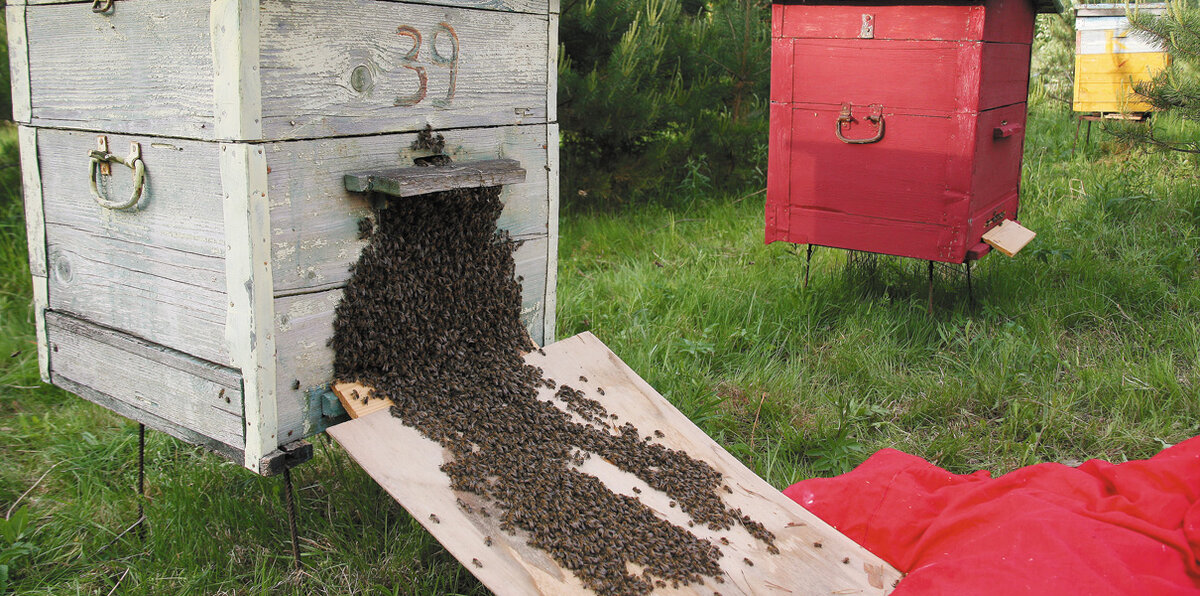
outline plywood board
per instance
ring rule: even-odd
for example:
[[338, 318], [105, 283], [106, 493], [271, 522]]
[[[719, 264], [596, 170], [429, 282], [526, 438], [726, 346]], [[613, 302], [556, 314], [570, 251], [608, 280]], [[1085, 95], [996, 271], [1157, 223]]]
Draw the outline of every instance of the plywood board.
[[[730, 455], [661, 396], [590, 333], [583, 333], [526, 355], [526, 362], [541, 367], [547, 376], [558, 378], [588, 377], [591, 385], [604, 388], [605, 396], [588, 395], [602, 401], [607, 410], [649, 434], [660, 429], [664, 436], [654, 440], [709, 463], [723, 473], [733, 493], [725, 496], [729, 506], [739, 508], [774, 532], [781, 554], [773, 555], [740, 527], [718, 533], [698, 526], [689, 530], [703, 538], [727, 537], [731, 544], [721, 547], [724, 584], [709, 583], [656, 591], [661, 594], [845, 594], [887, 594], [901, 577], [898, 571], [780, 493]], [[451, 491], [448, 478], [439, 469], [446, 456], [442, 447], [383, 411], [335, 426], [328, 431], [374, 479], [495, 594], [589, 594], [572, 573], [559, 567], [547, 554], [526, 545], [522, 533], [510, 537], [499, 529], [499, 516], [484, 517], [465, 511], [455, 503], [460, 498], [476, 511], [485, 503], [476, 495]], [[579, 469], [600, 479], [613, 491], [639, 499], [664, 519], [686, 527], [687, 515], [669, 505], [669, 498], [636, 478], [594, 457]], [[541, 399], [549, 398], [550, 390], [541, 387]], [[750, 558], [755, 564], [747, 567], [742, 558]], [[490, 547], [483, 542], [488, 535], [493, 540]]]
[[998, 226], [985, 233], [982, 238], [985, 242], [1007, 256], [1012, 257], [1023, 248], [1035, 237], [1036, 233], [1022, 226], [1015, 221], [1006, 219]]

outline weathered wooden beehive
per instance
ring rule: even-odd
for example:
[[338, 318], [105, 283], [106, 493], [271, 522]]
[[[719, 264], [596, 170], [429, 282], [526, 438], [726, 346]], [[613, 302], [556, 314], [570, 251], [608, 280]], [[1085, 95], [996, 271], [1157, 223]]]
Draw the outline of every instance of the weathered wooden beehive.
[[[1133, 113], [1150, 111], [1152, 107], [1133, 92], [1132, 83], [1149, 80], [1155, 72], [1165, 68], [1170, 58], [1161, 45], [1130, 31], [1126, 4], [1090, 4], [1075, 7], [1076, 44], [1073, 110], [1077, 112], [1098, 113]], [[1128, 8], [1160, 15], [1166, 12], [1166, 3], [1132, 5]]]
[[1058, 11], [1057, 0], [886, 0], [854, 4], [827, 0], [781, 0], [773, 5], [772, 32], [773, 43], [768, 183], [766, 205], [766, 240], [818, 245], [959, 264], [988, 250], [981, 237], [1005, 219], [1016, 219], [1035, 13]]
[[8, 0], [7, 14], [15, 116], [19, 130], [42, 379], [185, 440], [207, 446], [262, 474], [277, 472], [289, 444], [324, 429], [321, 394], [332, 376], [330, 337], [335, 305], [362, 246], [358, 222], [372, 213], [365, 195], [346, 190], [345, 174], [407, 166], [429, 153], [412, 148], [417, 131], [429, 124], [446, 138], [445, 152], [457, 163], [502, 158], [517, 160], [527, 173], [524, 183], [505, 186], [501, 226], [525, 242], [517, 252], [517, 274], [524, 277], [524, 319], [535, 341], [553, 339], [557, 229], [556, 0], [292, 0], [96, 0]]

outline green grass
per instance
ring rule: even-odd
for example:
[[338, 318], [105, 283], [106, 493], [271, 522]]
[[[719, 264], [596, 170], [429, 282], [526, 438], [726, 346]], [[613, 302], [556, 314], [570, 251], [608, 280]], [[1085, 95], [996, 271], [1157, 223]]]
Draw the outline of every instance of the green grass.
[[[925, 265], [895, 258], [848, 261], [844, 252], [818, 248], [808, 289], [803, 288], [804, 256], [788, 244], [762, 245], [762, 196], [706, 198], [703, 179], [685, 179], [673, 208], [650, 205], [613, 214], [565, 211], [561, 229], [558, 316], [560, 337], [591, 330], [714, 438], [776, 486], [849, 469], [880, 448], [899, 448], [958, 472], [988, 469], [1000, 473], [1035, 462], [1141, 458], [1200, 432], [1200, 164], [1193, 158], [1098, 142], [1071, 155], [1074, 126], [1065, 113], [1041, 107], [1032, 114], [1026, 151], [1022, 221], [1040, 235], [1018, 258], [989, 255], [975, 270], [977, 306], [969, 307], [960, 275], [939, 271], [933, 317], [926, 312]], [[305, 573], [290, 573], [286, 524], [278, 479], [263, 479], [159, 433], [148, 434], [149, 539], [112, 539], [135, 519], [136, 425], [56, 389], [38, 386], [16, 172], [1, 168], [0, 362], [0, 517], [20, 497], [30, 519], [17, 539], [0, 530], [0, 559], [15, 553], [9, 589], [21, 593], [223, 593], [485, 593], [484, 589], [337, 448], [318, 438], [316, 460], [296, 470]], [[16, 159], [10, 130], [0, 138], [0, 155]]]

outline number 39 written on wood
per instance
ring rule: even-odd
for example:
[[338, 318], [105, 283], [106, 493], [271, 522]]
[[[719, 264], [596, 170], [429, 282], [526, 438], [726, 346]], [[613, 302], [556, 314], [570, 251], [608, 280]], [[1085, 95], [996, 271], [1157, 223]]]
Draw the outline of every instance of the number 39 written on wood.
[[[405, 25], [398, 27], [397, 34], [411, 40], [411, 45], [401, 59], [401, 66], [414, 74], [417, 79], [417, 90], [410, 94], [396, 97], [394, 106], [415, 106], [426, 98], [428, 91], [428, 76], [426, 63], [431, 67], [446, 68], [450, 73], [445, 97], [434, 103], [449, 103], [455, 95], [459, 52], [459, 40], [453, 27], [445, 22], [441, 22], [435, 28], [430, 38], [428, 61], [421, 59], [422, 33], [413, 26]], [[450, 50], [449, 55], [445, 55], [438, 49], [439, 39], [443, 37], [449, 42]]]

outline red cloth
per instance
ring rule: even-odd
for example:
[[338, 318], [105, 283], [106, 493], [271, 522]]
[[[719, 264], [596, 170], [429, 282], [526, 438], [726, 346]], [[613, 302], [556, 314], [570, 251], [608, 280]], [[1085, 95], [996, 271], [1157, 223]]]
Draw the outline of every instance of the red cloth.
[[967, 475], [954, 475], [919, 458], [891, 449], [880, 450], [851, 473], [833, 478], [804, 480], [784, 490], [785, 494], [906, 574], [893, 595], [938, 594], [968, 595], [1073, 594], [1200, 595], [1200, 440], [1199, 436], [1165, 450], [1150, 459], [1117, 464], [1092, 459], [1076, 468], [1051, 463], [1029, 466], [993, 479], [986, 470]]

